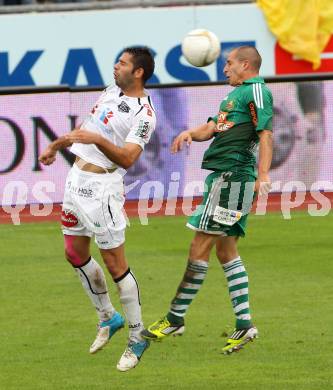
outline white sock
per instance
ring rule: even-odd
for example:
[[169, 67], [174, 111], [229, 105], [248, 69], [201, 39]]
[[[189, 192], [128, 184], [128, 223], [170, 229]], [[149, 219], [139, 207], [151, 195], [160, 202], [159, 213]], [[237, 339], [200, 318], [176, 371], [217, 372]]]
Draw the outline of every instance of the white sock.
[[84, 266], [80, 267], [74, 267], [79, 276], [81, 280], [82, 284], [90, 299], [96, 309], [100, 321], [106, 321], [110, 319], [115, 312], [115, 310], [111, 303], [108, 292], [107, 287], [105, 276], [103, 270], [99, 264], [91, 257], [89, 261]]
[[142, 320], [141, 309], [140, 295], [139, 288], [138, 284], [132, 272], [128, 269], [121, 277], [115, 279], [118, 289], [121, 304], [126, 318], [128, 323], [129, 331], [129, 339], [136, 342], [144, 340], [143, 339], [140, 334], [140, 333], [144, 328]]

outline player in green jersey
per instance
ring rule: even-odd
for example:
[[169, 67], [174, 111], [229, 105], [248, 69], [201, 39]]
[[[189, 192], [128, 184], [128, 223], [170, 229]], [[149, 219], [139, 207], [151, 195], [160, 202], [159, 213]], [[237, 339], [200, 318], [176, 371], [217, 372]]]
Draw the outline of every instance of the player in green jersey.
[[[200, 126], [180, 133], [172, 145], [172, 152], [176, 153], [181, 150], [184, 144], [190, 145], [193, 140], [198, 142], [214, 139], [205, 153], [201, 167], [212, 171], [206, 179], [203, 202], [190, 218], [187, 225], [196, 232], [190, 247], [188, 263], [182, 280], [166, 316], [143, 331], [142, 336], [148, 339], [157, 340], [171, 334], [182, 334], [184, 330], [184, 317], [189, 306], [202, 285], [207, 272], [210, 253], [214, 246], [227, 280], [231, 301], [236, 319], [235, 329], [222, 351], [228, 353], [239, 350], [245, 344], [256, 337], [258, 332], [251, 320], [248, 291], [248, 276], [238, 252], [237, 245], [239, 237], [245, 235], [246, 220], [254, 197], [254, 192], [267, 193], [270, 188], [269, 170], [272, 158], [272, 129], [273, 101], [271, 92], [266, 86], [263, 79], [258, 75], [261, 63], [261, 56], [253, 46], [243, 46], [230, 51], [224, 70], [230, 85], [235, 87], [221, 103], [218, 114]], [[258, 176], [255, 169], [255, 153], [259, 143]]]

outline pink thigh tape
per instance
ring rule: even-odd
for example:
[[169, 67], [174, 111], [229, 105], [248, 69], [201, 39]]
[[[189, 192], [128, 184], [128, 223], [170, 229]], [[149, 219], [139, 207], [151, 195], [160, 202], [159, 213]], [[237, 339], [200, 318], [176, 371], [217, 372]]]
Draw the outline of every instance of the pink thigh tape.
[[65, 251], [69, 260], [71, 264], [77, 267], [82, 265], [83, 263], [82, 259], [81, 259], [77, 253], [74, 248], [73, 243], [75, 239], [75, 236], [69, 235], [64, 235], [65, 245]]

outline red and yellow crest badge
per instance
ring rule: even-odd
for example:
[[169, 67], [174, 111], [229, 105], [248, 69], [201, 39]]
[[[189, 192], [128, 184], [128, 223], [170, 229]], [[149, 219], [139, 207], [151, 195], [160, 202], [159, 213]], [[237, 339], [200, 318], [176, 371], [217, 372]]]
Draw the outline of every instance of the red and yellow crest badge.
[[216, 132], [224, 132], [228, 130], [232, 127], [234, 126], [235, 122], [229, 121], [227, 121], [227, 118], [228, 112], [220, 111], [218, 115], [218, 118], [216, 126]]

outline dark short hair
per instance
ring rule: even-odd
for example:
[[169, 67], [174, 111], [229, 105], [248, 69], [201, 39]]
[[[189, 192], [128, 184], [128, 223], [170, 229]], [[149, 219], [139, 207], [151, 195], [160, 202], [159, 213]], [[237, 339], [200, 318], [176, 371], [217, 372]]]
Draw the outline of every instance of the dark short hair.
[[144, 71], [143, 80], [144, 85], [148, 79], [153, 75], [155, 64], [153, 56], [150, 50], [146, 47], [128, 47], [123, 50], [123, 53], [128, 53], [132, 55], [132, 61], [134, 66], [133, 71], [141, 67]]
[[247, 45], [249, 46], [241, 46], [237, 48], [236, 49], [236, 54], [237, 58], [241, 61], [246, 60], [248, 60], [251, 65], [255, 70], [259, 71], [259, 70], [261, 66], [262, 60], [261, 56], [256, 48], [253, 46]]

